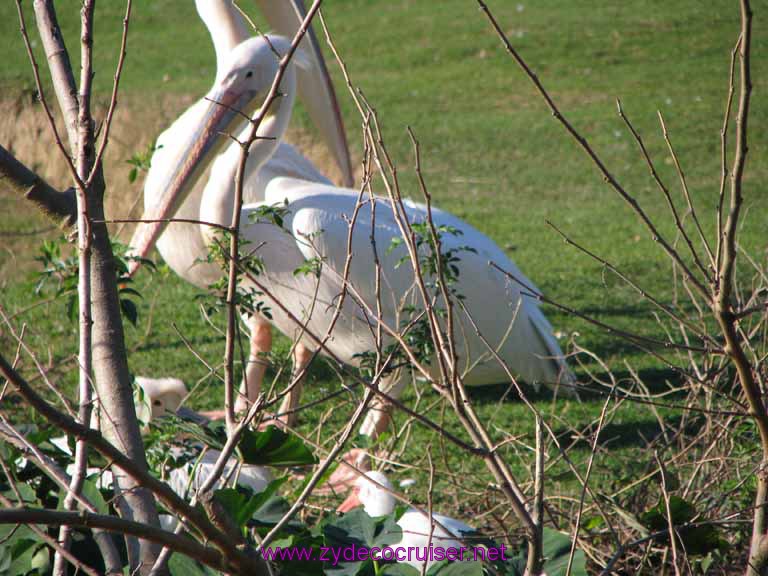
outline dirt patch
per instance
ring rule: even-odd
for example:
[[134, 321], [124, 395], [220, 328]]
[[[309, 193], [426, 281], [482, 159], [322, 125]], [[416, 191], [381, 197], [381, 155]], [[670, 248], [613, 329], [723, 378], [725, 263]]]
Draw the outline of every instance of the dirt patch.
[[[127, 162], [135, 153], [144, 151], [162, 130], [166, 128], [183, 110], [195, 101], [194, 96], [163, 95], [148, 101], [131, 95], [121, 98], [114, 120], [105, 157], [105, 172], [107, 183], [106, 208], [109, 219], [141, 216], [143, 177], [130, 184], [129, 175], [131, 167]], [[46, 116], [41, 106], [33, 102], [30, 93], [23, 93], [12, 99], [0, 100], [0, 143], [53, 185], [63, 189], [70, 185], [68, 168], [57, 147]], [[37, 266], [33, 259], [43, 239], [61, 234], [28, 203], [12, 194], [10, 190], [0, 185], [0, 197], [4, 216], [0, 225], [0, 286], [18, 279]], [[331, 155], [312, 133], [291, 128], [286, 139], [295, 145], [324, 173], [337, 182], [339, 174]], [[107, 102], [96, 103], [94, 116], [100, 121], [106, 116]], [[131, 227], [113, 227], [113, 232], [119, 232], [119, 239], [126, 240], [130, 238]], [[57, 126], [66, 142], [66, 136], [62, 122], [57, 117]]]

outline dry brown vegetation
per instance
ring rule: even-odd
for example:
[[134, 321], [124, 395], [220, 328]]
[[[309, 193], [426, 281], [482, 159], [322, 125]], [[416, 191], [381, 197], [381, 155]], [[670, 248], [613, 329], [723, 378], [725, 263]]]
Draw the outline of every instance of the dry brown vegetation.
[[[191, 105], [197, 98], [191, 95], [169, 95], [155, 96], [150, 106], [140, 96], [131, 94], [121, 98], [105, 155], [105, 172], [108, 176], [106, 201], [106, 210], [109, 218], [140, 217], [142, 209], [141, 197], [143, 177], [129, 183], [130, 166], [127, 161], [136, 153], [145, 151], [159, 134], [173, 122], [185, 108]], [[35, 104], [29, 91], [0, 100], [0, 143], [18, 157], [23, 158], [29, 167], [56, 187], [67, 188], [71, 179], [66, 164], [58, 153], [43, 110]], [[32, 258], [42, 239], [58, 235], [58, 231], [36, 208], [4, 186], [0, 184], [0, 201], [15, 218], [8, 220], [0, 233], [0, 285], [15, 280], [39, 266]], [[327, 149], [307, 132], [299, 128], [291, 128], [287, 141], [294, 144], [326, 174], [334, 180], [338, 177], [337, 169]], [[108, 102], [102, 100], [95, 105], [95, 118], [104, 118]], [[130, 237], [131, 225], [126, 225], [115, 239], [126, 242]], [[112, 233], [120, 230], [121, 226], [112, 226]]]

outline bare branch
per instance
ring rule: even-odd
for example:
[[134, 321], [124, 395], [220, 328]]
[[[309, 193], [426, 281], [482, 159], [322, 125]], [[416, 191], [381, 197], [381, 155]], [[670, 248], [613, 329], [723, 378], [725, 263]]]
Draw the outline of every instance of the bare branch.
[[[661, 179], [640, 135], [624, 112], [620, 100], [616, 100], [619, 115], [624, 122], [637, 143], [639, 148], [654, 180], [662, 192], [666, 200], [675, 222], [676, 227], [682, 236], [686, 243], [696, 264], [701, 271], [705, 278], [709, 278], [709, 272], [700, 259], [685, 229], [668, 189]], [[664, 130], [665, 139], [667, 137], [666, 128]], [[706, 241], [702, 235], [702, 239], [707, 247]], [[712, 258], [712, 264], [714, 267], [714, 261]], [[685, 187], [687, 197], [687, 186], [686, 189]]]
[[[25, 525], [42, 540], [55, 550], [57, 557], [60, 556], [75, 567], [77, 572], [81, 571], [89, 576], [100, 576], [98, 572], [90, 566], [82, 562], [69, 552], [68, 549], [60, 545], [56, 540], [51, 537], [44, 531], [34, 524]], [[13, 508], [13, 502], [0, 493], [0, 503], [7, 509]], [[22, 505], [21, 501], [19, 504]]]
[[682, 191], [687, 203], [689, 211], [693, 220], [701, 241], [707, 253], [711, 265], [714, 271], [716, 265], [714, 256], [698, 219], [688, 187], [684, 172], [670, 139], [661, 111], [657, 112], [660, 121], [665, 141], [676, 168], [680, 181]]
[[572, 568], [577, 546], [582, 515], [585, 497], [587, 493], [587, 489], [590, 478], [595, 456], [597, 452], [598, 441], [605, 422], [607, 410], [616, 387], [616, 383], [614, 383], [611, 393], [607, 396], [602, 408], [596, 430], [595, 430], [589, 458], [583, 481], [575, 523], [575, 528], [571, 545], [566, 572], [566, 574], [570, 574]]
[[49, 123], [55, 142], [67, 164], [70, 172], [77, 186], [82, 189], [84, 186], [72, 161], [72, 157], [64, 145], [59, 134], [54, 117], [47, 102], [43, 89], [38, 66], [27, 31], [21, 0], [15, 0], [16, 2], [21, 34], [23, 39], [32, 68], [39, 99], [43, 107]]
[[79, 108], [76, 85], [68, 53], [57, 19], [53, 0], [34, 0], [33, 4], [37, 26], [50, 69], [52, 82], [69, 137], [70, 150], [76, 150], [78, 141], [77, 121]]
[[62, 192], [58, 191], [13, 156], [8, 150], [0, 145], [0, 185], [8, 186], [17, 194], [22, 195], [62, 228], [72, 227], [76, 221], [76, 202], [73, 188]]
[[735, 65], [742, 39], [740, 35], [731, 53], [729, 80], [729, 87], [727, 96], [722, 128], [720, 133], [721, 137], [721, 177], [718, 197], [717, 218], [717, 237], [716, 260], [716, 270], [719, 270], [721, 265], [723, 232], [723, 208], [725, 196], [725, 190], [728, 173], [727, 164], [727, 138], [733, 98], [735, 90], [734, 85]]
[[[132, 0], [127, 0], [126, 5], [126, 10], [123, 22], [123, 30], [119, 56], [114, 78], [113, 88], [110, 102], [103, 130], [102, 140], [94, 162], [95, 167], [100, 166], [108, 141], [113, 117], [117, 104], [117, 99], [119, 84], [127, 52], [126, 47], [127, 47], [128, 29], [130, 20], [132, 5]], [[89, 177], [88, 185], [91, 184], [95, 174], [93, 171]]]
[[721, 350], [721, 345], [710, 336], [694, 325], [687, 319], [673, 310], [670, 306], [662, 302], [644, 289], [609, 262], [573, 240], [552, 223], [547, 220], [547, 224], [555, 230], [563, 239], [566, 244], [572, 246], [578, 250], [596, 261], [608, 269], [634, 289], [644, 298], [660, 309], [673, 320], [686, 326], [710, 346], [712, 350]]
[[110, 532], [137, 537], [169, 547], [216, 569], [230, 569], [231, 561], [220, 551], [210, 547], [201, 545], [193, 540], [172, 533], [153, 526], [109, 515], [93, 514], [85, 511], [71, 512], [26, 507], [24, 508], [5, 508], [0, 511], [0, 524], [40, 524], [54, 526], [63, 525], [86, 528], [99, 528]]
[[[200, 510], [192, 507], [182, 499], [168, 486], [155, 478], [122, 451], [109, 442], [97, 431], [82, 425], [54, 408], [34, 391], [30, 385], [8, 364], [4, 356], [0, 353], [0, 372], [37, 412], [52, 424], [69, 434], [83, 439], [93, 448], [136, 481], [138, 485], [150, 490], [170, 509], [179, 516], [188, 520], [199, 530], [203, 537], [215, 545], [233, 565], [257, 575], [266, 573], [263, 563], [260, 558], [255, 558], [236, 548], [225, 535], [214, 526], [210, 522]], [[72, 513], [76, 516], [80, 513]]]
[[676, 262], [706, 301], [710, 301], [710, 293], [688, 266], [677, 251], [660, 233], [651, 219], [638, 203], [636, 199], [627, 192], [609, 171], [585, 137], [581, 135], [565, 117], [559, 109], [536, 75], [512, 45], [507, 36], [483, 0], [476, 1], [490, 22], [506, 49], [533, 84], [546, 103], [554, 117], [576, 141], [598, 169], [604, 179], [634, 211], [649, 231], [652, 239], [660, 245], [670, 258]]

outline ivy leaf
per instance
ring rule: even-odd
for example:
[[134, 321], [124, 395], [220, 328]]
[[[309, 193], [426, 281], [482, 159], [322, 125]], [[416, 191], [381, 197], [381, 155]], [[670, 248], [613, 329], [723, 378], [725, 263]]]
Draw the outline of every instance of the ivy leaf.
[[168, 433], [172, 432], [176, 435], [184, 434], [202, 443], [211, 448], [222, 451], [226, 438], [225, 423], [218, 421], [203, 424], [190, 420], [184, 419], [175, 414], [167, 413], [161, 418], [154, 419], [150, 421], [150, 427], [157, 430], [162, 433]]
[[482, 561], [441, 561], [431, 567], [428, 573], [431, 576], [435, 575], [444, 576], [483, 576], [483, 570]]
[[[669, 515], [674, 526], [682, 526], [676, 530], [684, 545], [687, 553], [693, 555], [705, 555], [711, 552], [726, 547], [727, 543], [722, 539], [716, 526], [702, 523], [695, 526], [683, 526], [694, 519], [697, 514], [696, 507], [691, 503], [676, 495], [671, 495], [669, 499]], [[641, 520], [645, 526], [654, 531], [667, 530], [669, 521], [666, 506], [663, 496], [660, 496], [657, 505], [641, 516]], [[658, 540], [668, 542], [670, 536], [666, 533], [659, 536]]]
[[361, 508], [357, 508], [347, 513], [340, 517], [332, 519], [321, 528], [327, 545], [341, 547], [352, 544], [370, 547], [374, 545], [376, 530], [376, 522]]
[[181, 554], [173, 554], [169, 560], [168, 565], [171, 576], [217, 576], [218, 573], [188, 557]]
[[[662, 530], [668, 528], [668, 518], [666, 505], [663, 496], [660, 496], [658, 502], [655, 507], [642, 514], [640, 520], [645, 526], [654, 531]], [[676, 495], [671, 495], [669, 501], [669, 506], [672, 524], [675, 525], [680, 525], [690, 521], [696, 514], [695, 506]]]
[[[543, 539], [543, 552], [545, 560], [543, 567], [543, 571], [549, 576], [565, 576], [569, 559], [572, 541], [569, 535], [560, 532], [552, 529], [544, 528]], [[584, 553], [581, 549], [576, 549], [571, 572], [571, 576], [587, 576], [586, 563], [586, 558]]]
[[227, 512], [231, 518], [240, 528], [244, 527], [257, 507], [254, 503], [254, 498], [249, 497], [250, 491], [240, 486], [233, 488], [227, 488], [214, 491], [214, 499], [221, 504]]
[[293, 533], [279, 539], [274, 540], [271, 546], [273, 551], [279, 547], [284, 550], [288, 549], [294, 552], [301, 550], [311, 554], [309, 562], [306, 558], [299, 558], [294, 555], [294, 559], [273, 560], [279, 568], [278, 573], [294, 576], [321, 576], [325, 573], [324, 569], [328, 564], [320, 560], [322, 539], [305, 532], [299, 534]]
[[[361, 507], [347, 513], [340, 517], [330, 519], [321, 528], [325, 544], [339, 549], [349, 549], [353, 547], [362, 547], [370, 549], [374, 547], [383, 548], [401, 541], [402, 537], [402, 530], [396, 523], [395, 515], [391, 515], [380, 518], [372, 518]], [[369, 559], [364, 560], [350, 560], [340, 563], [335, 568], [326, 572], [335, 576], [357, 576], [373, 573], [373, 562]]]
[[419, 576], [421, 572], [409, 564], [403, 563], [394, 563], [390, 564], [386, 564], [379, 573], [385, 576]]
[[[552, 529], [545, 527], [543, 531], [543, 541], [542, 545], [544, 561], [541, 571], [549, 576], [565, 576], [570, 555], [571, 541], [570, 536]], [[513, 557], [509, 560], [506, 566], [506, 576], [522, 576], [525, 572], [525, 564], [526, 550], [522, 549]], [[585, 552], [577, 548], [575, 552], [572, 568], [570, 572], [571, 576], [587, 576]]]
[[261, 508], [271, 500], [280, 486], [284, 483], [287, 478], [286, 477], [275, 480], [268, 485], [260, 492], [256, 493], [248, 487], [240, 486], [233, 488], [220, 489], [214, 492], [214, 498], [223, 505], [235, 523], [242, 528], [246, 526], [248, 523]]
[[298, 466], [315, 464], [317, 460], [311, 450], [296, 436], [285, 432], [272, 425], [261, 431], [246, 430], [239, 445], [239, 450], [245, 463], [258, 465], [281, 466]]

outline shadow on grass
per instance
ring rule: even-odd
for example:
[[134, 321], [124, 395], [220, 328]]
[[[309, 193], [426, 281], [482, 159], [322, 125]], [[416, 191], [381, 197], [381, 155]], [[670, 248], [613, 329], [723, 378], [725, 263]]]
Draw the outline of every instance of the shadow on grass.
[[[657, 421], [648, 413], [648, 419], [634, 420], [627, 422], [609, 423], [601, 429], [597, 446], [607, 450], [636, 446], [642, 448], [646, 447], [661, 435], [662, 431]], [[569, 450], [591, 450], [592, 436], [596, 428], [596, 423], [594, 426], [582, 431], [583, 436], [574, 442]], [[555, 433], [562, 442], [570, 444], [573, 440], [573, 432], [563, 427], [554, 428]], [[682, 419], [679, 415], [665, 417], [665, 423], [672, 429], [677, 429]], [[687, 428], [694, 430], [696, 425], [688, 424]]]
[[[470, 398], [478, 404], [495, 404], [504, 396], [506, 402], [516, 402], [520, 400], [517, 391], [510, 383], [499, 383], [490, 385], [467, 387]], [[674, 386], [680, 383], [680, 375], [671, 369], [663, 368], [648, 368], [638, 371], [639, 376], [651, 393], [659, 393], [667, 390], [670, 384]], [[520, 383], [527, 397], [533, 403], [550, 401], [556, 398], [568, 399], [568, 395], [563, 388], [556, 390], [547, 386], [539, 386], [537, 391], [533, 385]], [[579, 399], [583, 402], [594, 402], [601, 401], [609, 391], [604, 388], [598, 387], [593, 384], [586, 384], [578, 388]], [[613, 376], [618, 381], [628, 381], [633, 378], [629, 371], [613, 371]], [[610, 382], [610, 376], [604, 372], [594, 372], [595, 378], [605, 382]], [[582, 383], [586, 377], [582, 374], [577, 374], [577, 380]]]

